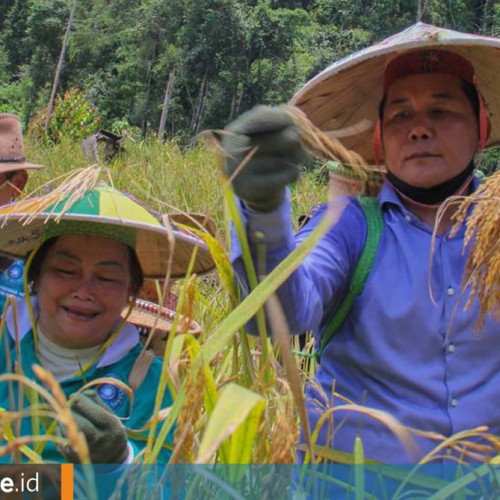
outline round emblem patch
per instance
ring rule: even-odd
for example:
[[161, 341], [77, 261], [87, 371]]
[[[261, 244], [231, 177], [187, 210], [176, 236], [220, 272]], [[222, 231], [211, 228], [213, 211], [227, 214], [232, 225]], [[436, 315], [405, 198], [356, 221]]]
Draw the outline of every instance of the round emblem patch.
[[0, 273], [0, 296], [5, 296], [24, 297], [23, 279], [24, 267], [23, 261], [17, 260], [12, 263], [6, 271]]
[[22, 263], [16, 262], [15, 262], [8, 268], [7, 273], [9, 278], [13, 280], [19, 280], [20, 276], [21, 278], [23, 274], [23, 267]]
[[97, 391], [101, 399], [115, 412], [120, 409], [126, 400], [127, 396], [125, 390], [110, 383], [106, 383], [99, 386]]

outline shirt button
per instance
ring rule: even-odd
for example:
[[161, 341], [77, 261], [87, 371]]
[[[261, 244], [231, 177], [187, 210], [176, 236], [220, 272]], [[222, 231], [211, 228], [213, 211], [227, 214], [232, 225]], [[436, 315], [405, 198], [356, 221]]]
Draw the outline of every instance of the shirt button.
[[449, 296], [453, 296], [455, 292], [455, 291], [451, 286], [447, 288], [447, 295]]
[[454, 344], [450, 344], [452, 343], [449, 344], [447, 349], [449, 353], [451, 353], [455, 352], [455, 348]]
[[405, 215], [405, 219], [407, 222], [411, 222], [412, 219], [410, 215], [406, 214], [408, 215]]
[[456, 407], [458, 403], [458, 402], [457, 398], [453, 397], [452, 397], [450, 401], [450, 405], [453, 407]]

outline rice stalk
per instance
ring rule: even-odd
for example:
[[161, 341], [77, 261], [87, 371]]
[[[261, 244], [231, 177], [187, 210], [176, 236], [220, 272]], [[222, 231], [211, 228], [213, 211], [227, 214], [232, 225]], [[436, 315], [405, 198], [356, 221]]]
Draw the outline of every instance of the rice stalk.
[[286, 392], [284, 399], [275, 396], [273, 401], [268, 399], [265, 412], [264, 427], [268, 429], [265, 441], [268, 449], [266, 455], [258, 463], [269, 464], [295, 464], [295, 447], [299, 434], [299, 426], [295, 416], [293, 405], [289, 404], [290, 398]]
[[354, 452], [354, 480], [355, 496], [355, 500], [363, 500], [364, 496], [365, 489], [364, 474], [365, 474], [364, 463], [365, 462], [364, 451], [362, 441], [359, 435], [355, 437]]
[[204, 400], [205, 386], [205, 380], [203, 366], [201, 363], [196, 372], [188, 372], [185, 384], [186, 397], [177, 421], [177, 427], [174, 434], [174, 447], [180, 446], [178, 454], [171, 459], [171, 463], [193, 463], [195, 454], [195, 433], [194, 431], [195, 425], [201, 413]]
[[[404, 426], [394, 417], [390, 414], [381, 410], [351, 403], [335, 406], [330, 408], [322, 414], [318, 420], [312, 435], [312, 443], [316, 443], [321, 428], [326, 421], [335, 413], [344, 411], [357, 413], [360, 415], [365, 415], [381, 423], [390, 430], [395, 437], [401, 442], [410, 458], [418, 456], [418, 447], [413, 438], [409, 429]], [[308, 463], [312, 457], [307, 453], [303, 463]]]
[[181, 323], [181, 328], [178, 334], [184, 334], [188, 332], [190, 324], [194, 315], [194, 304], [195, 288], [196, 276], [194, 275], [189, 277], [184, 285], [183, 290], [186, 295], [184, 302], [183, 300], [182, 318], [187, 319]]
[[[208, 420], [198, 451], [195, 461], [195, 463], [200, 464], [209, 462], [212, 457], [223, 442], [234, 433], [239, 426], [243, 424], [249, 417], [253, 422], [259, 420], [265, 405], [265, 401], [263, 397], [243, 387], [233, 383], [229, 383], [221, 393], [215, 408]], [[235, 450], [234, 452], [241, 456], [241, 450]]]
[[[143, 459], [142, 463], [146, 464], [149, 463], [154, 463], [163, 447], [166, 446], [166, 438], [175, 425], [185, 399], [185, 391], [182, 386], [176, 394], [174, 402], [162, 424], [151, 450], [145, 449], [143, 455]], [[155, 426], [160, 420], [159, 419], [161, 415], [161, 410], [152, 414], [150, 422], [155, 422]]]
[[340, 141], [333, 137], [329, 137], [309, 120], [300, 109], [289, 105], [281, 106], [291, 117], [299, 127], [301, 132], [301, 137], [304, 148], [314, 155], [318, 156], [331, 160], [335, 160], [348, 165], [353, 169], [354, 173], [362, 182], [366, 183], [370, 174], [373, 170], [360, 155], [351, 150], [348, 150]]
[[[452, 481], [442, 487], [428, 498], [428, 500], [438, 500], [450, 498], [459, 492], [463, 492], [465, 494], [474, 494], [478, 493], [470, 490], [464, 490], [468, 485], [479, 481], [484, 477], [490, 474], [496, 474], [490, 465], [485, 464], [476, 468], [467, 474]], [[488, 497], [480, 497], [484, 499]]]
[[[29, 224], [40, 214], [54, 204], [53, 211], [59, 202], [65, 201], [60, 211], [55, 218], [55, 221], [59, 221], [64, 214], [77, 202], [82, 199], [86, 192], [96, 186], [104, 171], [101, 167], [89, 167], [69, 172], [63, 177], [63, 181], [48, 192], [38, 196], [39, 192], [45, 190], [54, 184], [51, 182], [43, 185], [30, 194], [24, 199], [13, 204], [6, 205], [0, 208], [0, 212], [6, 215], [3, 225], [9, 220], [9, 214], [16, 213], [26, 213], [20, 218], [25, 224]], [[47, 220], [49, 219], [53, 212], [47, 212]], [[108, 179], [111, 183], [111, 179], [108, 174]]]
[[[500, 453], [500, 438], [487, 432], [487, 427], [480, 426], [474, 429], [462, 431], [446, 438], [430, 452], [420, 460], [420, 464], [424, 464], [430, 462], [443, 450], [448, 448], [460, 450], [466, 458], [472, 455], [474, 460], [479, 460], [483, 462], [490, 460], [492, 450], [496, 450], [497, 454]], [[482, 445], [466, 439], [479, 438], [478, 437], [486, 440], [491, 446]], [[473, 454], [478, 451], [480, 454]]]
[[284, 363], [286, 373], [296, 407], [303, 427], [305, 440], [309, 450], [309, 453], [313, 456], [311, 433], [305, 400], [299, 375], [291, 349], [289, 340], [290, 334], [284, 313], [276, 295], [271, 295], [267, 302], [268, 315], [274, 339], [277, 343], [280, 349], [282, 359]]
[[[40, 455], [26, 445], [33, 441], [33, 438], [27, 437], [16, 437], [11, 427], [10, 422], [12, 420], [17, 420], [18, 418], [22, 418], [23, 414], [19, 414], [16, 412], [9, 412], [4, 409], [0, 409], [0, 434], [1, 440], [7, 441], [8, 445], [0, 447], [0, 455], [9, 454], [13, 451], [16, 457], [21, 453], [28, 458], [31, 462], [40, 463], [42, 460]], [[36, 435], [34, 439], [38, 438]]]
[[[418, 464], [403, 478], [396, 493], [396, 497], [398, 492], [402, 491], [407, 483], [412, 481], [413, 476], [417, 473], [420, 467], [435, 460], [439, 460], [443, 458], [451, 459], [452, 455], [441, 456], [440, 453], [449, 448], [462, 453], [463, 456], [472, 459], [473, 461], [486, 462], [490, 460], [491, 447], [486, 446], [466, 440], [470, 438], [475, 438], [479, 437], [488, 440], [498, 452], [499, 448], [500, 438], [487, 433], [487, 429], [484, 425], [475, 429], [462, 431], [446, 438], [443, 435], [440, 443], [429, 453], [419, 460]], [[467, 450], [470, 448], [483, 452], [476, 454]]]
[[496, 319], [500, 319], [500, 314], [498, 306], [500, 302], [500, 172], [496, 172], [485, 180], [474, 193], [462, 199], [456, 213], [455, 218], [458, 224], [465, 224], [464, 249], [468, 247], [469, 253], [467, 260], [464, 277], [464, 283], [469, 289], [468, 299], [465, 308], [470, 308], [476, 297], [480, 305], [479, 316], [474, 327], [475, 332], [479, 333], [484, 326], [486, 314], [492, 314]]
[[[6, 324], [8, 314], [10, 311], [13, 322], [14, 330], [15, 346], [17, 361], [12, 367], [11, 353], [8, 340], [3, 343], [6, 357], [6, 364], [5, 371], [10, 372], [14, 371], [22, 376], [22, 362], [20, 344], [16, 300], [12, 297], [7, 297], [5, 302], [0, 324], [0, 343], [3, 339], [3, 335], [8, 335]], [[21, 411], [24, 405], [23, 388], [20, 384], [19, 386], [17, 402], [17, 407], [14, 398], [14, 390], [12, 382], [8, 382], [9, 408], [17, 408]], [[15, 436], [21, 435], [21, 419], [16, 422]], [[39, 428], [37, 416], [33, 422], [34, 435]], [[14, 459], [20, 462], [20, 457], [17, 449], [14, 454]], [[28, 392], [28, 396], [32, 395]]]
[[[236, 205], [236, 201], [228, 181], [226, 184], [226, 205], [233, 221], [235, 229], [242, 252], [242, 258], [248, 280], [250, 291], [254, 291], [258, 285], [257, 275], [251, 255], [249, 243], [246, 235], [240, 213]], [[270, 371], [268, 362], [269, 354], [266, 326], [264, 312], [260, 307], [255, 311], [257, 327], [263, 351], [263, 356], [260, 361], [260, 367], [264, 369], [264, 376], [268, 382], [272, 377]], [[240, 333], [240, 338], [241, 342], [247, 344], [244, 348], [248, 353], [248, 339], [245, 331], [241, 328]], [[246, 366], [246, 371], [250, 372], [249, 366]], [[240, 326], [245, 325], [242, 322]]]
[[[157, 423], [157, 418], [161, 407], [163, 396], [168, 385], [172, 395], [175, 399], [175, 393], [168, 370], [171, 352], [175, 336], [181, 316], [181, 312], [184, 304], [186, 294], [181, 292], [177, 306], [176, 314], [173, 321], [171, 330], [168, 335], [163, 358], [164, 362], [163, 364], [154, 405], [153, 414], [151, 421], [151, 429], [148, 437], [145, 454], [146, 464], [156, 459], [157, 454], [151, 452], [154, 448], [158, 453], [160, 449], [158, 445], [153, 443], [156, 433]], [[173, 421], [167, 419], [163, 424], [159, 434], [165, 439], [167, 435], [167, 425], [173, 426]], [[196, 252], [193, 252], [190, 259], [186, 275], [190, 277], [195, 262]], [[170, 266], [164, 279], [166, 284], [169, 280], [170, 276]], [[172, 259], [173, 254], [173, 250], [170, 254]], [[179, 411], [180, 407], [176, 409]]]
[[66, 397], [59, 384], [54, 377], [51, 372], [37, 365], [33, 365], [33, 370], [42, 383], [50, 389], [57, 403], [56, 410], [60, 421], [64, 426], [68, 440], [70, 446], [78, 456], [81, 463], [90, 463], [90, 456], [88, 447], [84, 435], [79, 431]]
[[[232, 271], [222, 246], [219, 247], [221, 261], [227, 275], [219, 288], [201, 278], [193, 285], [196, 289], [196, 300], [201, 302], [201, 297], [206, 297], [204, 305], [209, 317], [207, 323], [212, 328], [206, 328], [198, 340], [192, 339], [192, 346], [197, 346], [198, 350], [191, 361], [191, 367], [195, 368], [195, 360], [203, 359], [204, 374], [206, 383], [204, 391], [204, 414], [200, 415], [193, 430], [195, 442], [199, 441], [207, 427], [206, 416], [218, 411], [216, 407], [219, 397], [218, 391], [232, 381], [242, 385], [247, 385], [265, 398], [264, 420], [252, 445], [252, 461], [257, 462], [279, 460], [279, 451], [273, 443], [284, 443], [280, 446], [288, 447], [296, 434], [289, 431], [293, 424], [297, 424], [294, 413], [290, 422], [291, 411], [282, 409], [292, 405], [292, 396], [285, 383], [277, 376], [268, 383], [262, 380], [262, 373], [257, 365], [262, 356], [254, 338], [247, 336], [248, 352], [237, 342], [233, 345], [232, 340], [236, 339], [240, 330], [245, 334], [244, 325], [267, 298], [258, 296], [264, 291], [268, 298], [293, 270], [294, 263], [288, 263], [281, 269], [282, 275], [275, 275], [246, 302], [239, 306], [238, 312], [226, 318], [217, 326], [234, 297], [230, 296], [233, 285]], [[198, 209], [217, 214], [217, 227], [222, 227], [222, 215], [221, 190], [214, 189], [220, 176], [213, 162], [208, 157], [201, 160], [190, 153], [184, 155], [174, 147], [163, 145], [161, 149], [148, 144], [134, 144], [122, 163], [111, 165], [116, 186], [132, 187], [150, 201], [162, 206], [160, 200], [167, 200], [169, 207], [180, 206], [188, 210]], [[153, 443], [148, 460], [153, 461], [158, 454], [183, 405], [184, 391], [182, 382], [188, 375], [182, 374], [184, 360], [179, 352], [178, 338], [174, 338], [164, 362], [169, 384], [173, 386], [174, 405], [169, 408], [156, 408], [153, 418], [162, 423], [160, 431], [151, 438]], [[227, 439], [218, 446], [211, 459], [223, 463], [228, 463], [229, 459], [221, 449], [231, 441]], [[476, 448], [472, 445], [456, 443], [457, 451], [463, 446], [471, 453], [486, 454], [486, 448]], [[307, 368], [301, 367], [300, 379], [302, 385], [308, 371], [314, 370], [314, 361]], [[342, 453], [338, 450], [324, 450], [325, 456], [334, 459], [341, 457]], [[243, 363], [254, 370], [254, 379], [248, 377], [242, 368]], [[277, 359], [270, 353], [268, 358], [274, 369], [281, 368]], [[378, 467], [365, 457], [364, 467]], [[222, 235], [229, 235], [227, 218]], [[146, 463], [144, 454], [136, 459]], [[345, 460], [352, 464], [355, 459], [351, 456]], [[152, 428], [149, 422], [143, 431]], [[210, 373], [211, 384], [209, 385], [207, 373]], [[321, 455], [315, 446], [315, 453]]]
[[[219, 392], [210, 366], [205, 363], [198, 365], [198, 370], [203, 370], [204, 382], [204, 388], [203, 409], [205, 418], [210, 418], [214, 411], [219, 400]], [[201, 351], [201, 347], [198, 341], [193, 337], [186, 334], [185, 339], [190, 361], [192, 364], [196, 360]], [[229, 442], [223, 442], [217, 451], [219, 456], [219, 461], [222, 463], [230, 463], [231, 445]], [[224, 371], [221, 371], [219, 375], [224, 376]], [[189, 374], [190, 379], [193, 374]]]
[[268, 275], [225, 319], [218, 327], [207, 342], [202, 347], [203, 356], [205, 360], [212, 360], [223, 348], [241, 326], [246, 324], [257, 311], [275, 291], [295, 270], [337, 219], [338, 214], [328, 211], [325, 216], [308, 238], [274, 269]]

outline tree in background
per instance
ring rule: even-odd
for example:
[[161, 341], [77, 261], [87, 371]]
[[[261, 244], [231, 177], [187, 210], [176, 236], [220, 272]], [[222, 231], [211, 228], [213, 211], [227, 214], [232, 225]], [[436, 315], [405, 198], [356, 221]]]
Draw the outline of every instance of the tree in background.
[[[305, 81], [332, 62], [416, 22], [419, 18], [426, 22], [465, 31], [500, 35], [500, 6], [493, 0], [304, 0], [160, 0], [79, 0], [58, 87], [59, 95], [76, 86], [99, 111], [104, 127], [116, 128], [118, 124], [128, 124], [141, 129], [143, 137], [157, 132], [162, 114], [164, 118], [163, 133], [164, 137], [176, 137], [188, 144], [201, 129], [222, 127], [238, 114], [258, 103], [276, 104], [286, 102]], [[47, 104], [73, 0], [6, 0], [0, 8], [0, 110], [18, 111], [26, 123]]]

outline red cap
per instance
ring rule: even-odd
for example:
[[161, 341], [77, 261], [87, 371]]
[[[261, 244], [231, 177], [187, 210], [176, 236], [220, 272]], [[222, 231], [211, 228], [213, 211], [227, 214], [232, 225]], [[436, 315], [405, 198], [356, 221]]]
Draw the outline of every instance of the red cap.
[[448, 74], [459, 78], [474, 85], [474, 69], [471, 63], [463, 57], [455, 53], [442, 50], [430, 49], [406, 53], [393, 59], [386, 67], [384, 79], [384, 93], [398, 80], [405, 77], [417, 74], [426, 73], [439, 73]]
[[[451, 75], [456, 77], [473, 85], [476, 89], [478, 95], [479, 105], [479, 134], [480, 150], [482, 151], [485, 147], [489, 132], [489, 128], [487, 115], [483, 98], [477, 87], [474, 74], [474, 68], [470, 62], [465, 58], [455, 53], [443, 50], [435, 49], [427, 49], [406, 53], [396, 57], [390, 61], [385, 70], [383, 91], [385, 96], [388, 89], [398, 80], [405, 77], [417, 74], [428, 73], [438, 73]], [[376, 163], [379, 164], [380, 158], [381, 129], [379, 119], [376, 127], [374, 137], [374, 149]]]

